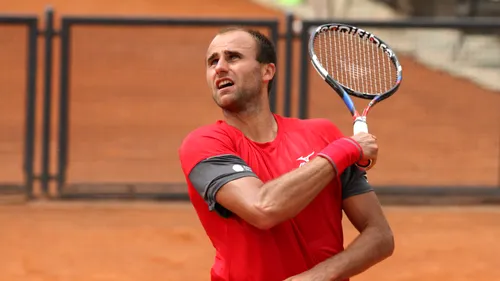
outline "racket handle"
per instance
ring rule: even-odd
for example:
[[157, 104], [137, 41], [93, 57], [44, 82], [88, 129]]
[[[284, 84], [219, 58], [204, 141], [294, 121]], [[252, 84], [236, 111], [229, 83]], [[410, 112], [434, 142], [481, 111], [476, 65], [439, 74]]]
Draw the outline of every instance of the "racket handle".
[[357, 117], [354, 122], [353, 128], [354, 134], [359, 134], [357, 133], [363, 132], [368, 133], [368, 127], [366, 121], [366, 117]]
[[[355, 119], [353, 127], [354, 134], [359, 134], [357, 133], [363, 132], [368, 133], [368, 127], [366, 121], [366, 117], [362, 116], [360, 116]], [[373, 163], [373, 161], [369, 159], [365, 162], [366, 161], [361, 161], [355, 164], [357, 166], [366, 170], [370, 169]]]

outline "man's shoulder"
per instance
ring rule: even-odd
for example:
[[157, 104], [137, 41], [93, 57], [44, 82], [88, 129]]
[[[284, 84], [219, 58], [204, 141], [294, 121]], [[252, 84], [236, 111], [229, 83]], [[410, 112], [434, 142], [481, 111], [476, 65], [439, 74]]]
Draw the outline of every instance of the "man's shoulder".
[[326, 118], [317, 118], [301, 119], [293, 117], [281, 117], [283, 121], [288, 129], [309, 130], [319, 132], [328, 132], [335, 133], [339, 132], [339, 128], [330, 120]]
[[324, 129], [328, 130], [333, 129], [337, 129], [337, 126], [330, 120], [326, 118], [312, 118], [310, 119], [304, 120], [305, 125], [308, 127], [310, 127], [316, 129]]
[[181, 164], [187, 174], [199, 161], [216, 155], [229, 154], [234, 153], [234, 143], [236, 132], [232, 131], [230, 127], [221, 121], [217, 121], [216, 123], [202, 126], [195, 129], [188, 133], [181, 143], [178, 149], [178, 152]]
[[218, 120], [218, 121], [214, 123], [201, 126], [196, 128], [188, 133], [184, 138], [181, 145], [182, 146], [188, 143], [201, 139], [207, 139], [213, 138], [221, 140], [225, 138], [232, 137], [235, 133], [229, 126], [222, 121]]

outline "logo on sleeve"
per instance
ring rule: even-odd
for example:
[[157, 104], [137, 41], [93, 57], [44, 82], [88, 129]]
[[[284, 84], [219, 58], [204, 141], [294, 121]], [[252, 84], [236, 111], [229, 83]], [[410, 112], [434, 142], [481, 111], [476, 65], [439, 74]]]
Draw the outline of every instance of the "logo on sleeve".
[[299, 167], [301, 167], [310, 161], [310, 157], [312, 157], [313, 156], [315, 152], [313, 151], [312, 153], [306, 156], [302, 156], [298, 158], [297, 157], [297, 161], [301, 161], [301, 164], [300, 162]]
[[251, 171], [252, 171], [250, 167], [237, 164], [233, 165], [232, 169], [236, 172]]

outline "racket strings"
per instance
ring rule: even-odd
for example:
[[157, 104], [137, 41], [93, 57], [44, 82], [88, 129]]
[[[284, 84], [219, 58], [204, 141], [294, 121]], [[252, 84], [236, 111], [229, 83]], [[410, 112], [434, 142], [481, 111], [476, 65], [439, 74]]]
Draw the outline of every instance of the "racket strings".
[[375, 95], [379, 95], [388, 91], [396, 84], [397, 74], [396, 66], [391, 61], [389, 57], [375, 44], [368, 40], [357, 35], [334, 31], [319, 33], [314, 42], [314, 51], [324, 69], [336, 80], [344, 86], [354, 91], [366, 94]]

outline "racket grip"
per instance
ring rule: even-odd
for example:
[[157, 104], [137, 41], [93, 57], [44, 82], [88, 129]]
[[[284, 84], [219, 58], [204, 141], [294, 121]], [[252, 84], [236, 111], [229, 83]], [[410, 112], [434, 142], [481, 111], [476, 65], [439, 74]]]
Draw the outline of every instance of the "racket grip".
[[[362, 132], [368, 133], [368, 127], [366, 121], [366, 117], [362, 116], [356, 118], [354, 122], [353, 129], [354, 134], [356, 134]], [[363, 160], [355, 164], [359, 167], [366, 170], [370, 169], [373, 163], [373, 161], [369, 159], [370, 160]]]
[[366, 121], [366, 117], [357, 117], [354, 121], [353, 130], [355, 135], [361, 132], [369, 133], [368, 132], [368, 127]]

